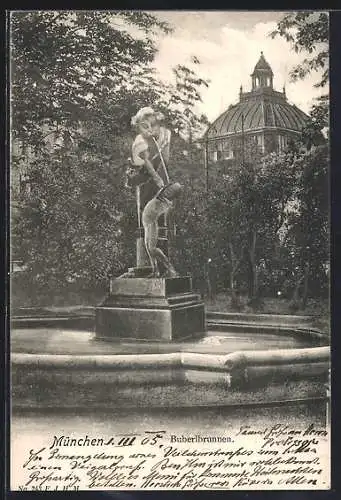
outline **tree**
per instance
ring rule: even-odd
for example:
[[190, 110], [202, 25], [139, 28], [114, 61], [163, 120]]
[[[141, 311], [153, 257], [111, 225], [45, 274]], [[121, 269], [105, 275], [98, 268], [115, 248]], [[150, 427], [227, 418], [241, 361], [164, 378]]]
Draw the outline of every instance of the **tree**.
[[[319, 82], [314, 86], [322, 88], [326, 88], [329, 81], [329, 15], [327, 12], [305, 11], [288, 13], [277, 23], [277, 27], [270, 35], [273, 37], [280, 36], [286, 39], [292, 46], [297, 53], [302, 52], [308, 53], [303, 62], [297, 65], [292, 69], [291, 74], [292, 81], [303, 79], [312, 72], [317, 71], [322, 73]], [[329, 98], [327, 93], [318, 98], [312, 107], [311, 114], [311, 124], [308, 126], [314, 126], [318, 130], [329, 127]]]
[[[169, 24], [158, 21], [156, 17], [144, 12], [119, 11], [114, 13], [97, 12], [37, 11], [30, 12], [13, 13], [11, 19], [11, 39], [12, 43], [11, 60], [12, 128], [14, 136], [33, 145], [35, 149], [41, 147], [44, 134], [41, 126], [57, 128], [62, 125], [70, 129], [80, 130], [78, 125], [99, 122], [105, 126], [108, 136], [114, 134], [119, 135], [130, 130], [130, 119], [139, 107], [152, 103], [164, 108], [170, 117], [175, 117], [174, 101], [181, 102], [190, 95], [191, 105], [200, 98], [199, 87], [208, 83], [195, 77], [195, 72], [183, 67], [190, 77], [184, 88], [175, 88], [156, 79], [152, 65], [157, 49], [152, 36], [159, 32], [171, 32]], [[133, 36], [129, 30], [131, 25], [139, 35]]]
[[[297, 210], [290, 214], [286, 243], [294, 270], [292, 274], [296, 275], [296, 283], [294, 288], [293, 307], [298, 307], [298, 298], [301, 291], [303, 296], [302, 304], [305, 305], [308, 294], [319, 282], [319, 288], [323, 287], [326, 281], [326, 274], [323, 267], [328, 260], [328, 170], [329, 158], [328, 146], [320, 131], [329, 128], [329, 95], [327, 91], [317, 99], [310, 112], [310, 119], [302, 134], [302, 142], [308, 151], [302, 154], [297, 151], [295, 160], [299, 173], [297, 184]], [[292, 69], [291, 76], [293, 81], [305, 78], [310, 72], [317, 71], [321, 73], [320, 79], [315, 86], [321, 88], [326, 88], [329, 82], [329, 16], [327, 12], [304, 11], [293, 12], [284, 16], [271, 36], [282, 36], [291, 44], [296, 52], [306, 52], [307, 56], [302, 63]], [[312, 278], [314, 275], [316, 282], [314, 287]]]
[[[189, 72], [190, 77], [185, 90], [159, 81], [154, 74], [152, 64], [157, 50], [153, 36], [160, 32], [169, 32], [172, 28], [148, 13], [123, 11], [111, 13], [99, 12], [36, 11], [13, 13], [11, 19], [12, 50], [11, 57], [12, 139], [23, 146], [20, 158], [13, 157], [12, 165], [15, 169], [17, 159], [23, 162], [31, 189], [15, 195], [16, 210], [13, 216], [13, 253], [21, 256], [35, 280], [47, 286], [80, 280], [88, 286], [101, 281], [110, 273], [120, 273], [133, 259], [136, 214], [134, 195], [124, 188], [124, 172], [132, 137], [130, 119], [140, 106], [152, 105], [164, 111], [171, 127], [179, 119], [184, 107], [177, 109], [172, 99], [176, 95], [179, 104], [185, 101], [190, 110], [200, 98], [200, 87], [207, 84], [202, 80], [195, 80], [194, 72]], [[62, 136], [61, 148], [56, 147], [58, 135]], [[203, 117], [192, 115], [199, 123]], [[186, 94], [192, 92], [190, 104]]]
[[244, 218], [244, 222], [246, 241], [245, 248], [250, 271], [249, 276], [249, 295], [252, 303], [257, 303], [259, 299], [260, 284], [259, 279], [259, 271], [260, 261], [266, 267], [270, 267], [276, 252], [276, 246], [279, 241], [279, 235], [286, 221], [287, 207], [293, 197], [293, 187], [295, 183], [295, 170], [293, 166], [291, 156], [284, 153], [271, 153], [261, 159], [253, 165], [248, 165], [247, 170], [241, 171], [240, 181], [240, 197], [244, 206], [241, 218]]
[[298, 307], [299, 298], [301, 294], [303, 308], [306, 304], [308, 294], [320, 295], [326, 292], [327, 278], [325, 268], [329, 258], [329, 199], [328, 192], [329, 170], [329, 153], [328, 146], [324, 145], [306, 152], [296, 158], [295, 163], [298, 174], [297, 183], [297, 202], [296, 209], [291, 212], [288, 222], [288, 231], [286, 237], [286, 245], [290, 247], [296, 281], [294, 290], [293, 307]]
[[321, 80], [315, 85], [318, 87], [323, 87], [329, 82], [329, 72], [328, 68], [329, 58], [329, 52], [328, 48], [329, 38], [329, 16], [327, 12], [305, 11], [299, 12], [292, 12], [286, 15], [278, 22], [277, 27], [271, 34], [273, 38], [278, 35], [284, 37], [287, 41], [291, 43], [296, 52], [306, 51], [311, 55], [305, 58], [302, 63], [293, 68], [291, 75], [294, 80], [303, 78], [312, 71], [323, 70]]
[[250, 300], [253, 305], [258, 305], [260, 292], [259, 273], [261, 264], [275, 273], [273, 262], [280, 244], [279, 235], [286, 221], [288, 205], [293, 196], [295, 181], [295, 170], [293, 166], [292, 155], [280, 154], [272, 154], [266, 157], [255, 155], [252, 164], [248, 155], [249, 149], [247, 147], [245, 157], [247, 161], [243, 161], [239, 154], [235, 161], [216, 164], [210, 179], [209, 195], [191, 199], [193, 208], [187, 211], [187, 216], [184, 222], [184, 230], [196, 234], [198, 239], [192, 252], [192, 265], [201, 256], [201, 268], [208, 257], [212, 259], [211, 266], [218, 278], [218, 285], [229, 288], [231, 295], [231, 305], [238, 308], [238, 293], [245, 280]]
[[63, 123], [69, 127], [73, 125], [77, 126], [82, 119], [91, 119], [103, 115], [103, 101], [106, 106], [105, 116], [119, 128], [120, 108], [116, 106], [121, 102], [124, 93], [139, 81], [148, 82], [151, 72], [147, 70], [154, 57], [156, 49], [150, 37], [134, 38], [129, 34], [127, 27], [132, 23], [145, 34], [160, 29], [167, 32], [170, 28], [163, 23], [159, 23], [156, 18], [145, 13], [131, 13], [123, 11], [114, 14], [101, 12], [36, 11], [13, 13], [11, 17], [11, 28], [12, 46], [11, 57], [12, 79], [12, 128], [15, 135], [31, 143], [41, 139], [41, 125], [45, 122], [57, 126]]

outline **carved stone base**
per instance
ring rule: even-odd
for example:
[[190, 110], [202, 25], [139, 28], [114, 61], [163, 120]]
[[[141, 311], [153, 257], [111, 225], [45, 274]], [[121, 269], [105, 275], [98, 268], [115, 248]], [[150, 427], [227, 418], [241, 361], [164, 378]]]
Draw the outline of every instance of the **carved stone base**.
[[102, 305], [96, 308], [96, 337], [110, 339], [132, 339], [163, 341], [179, 340], [194, 336], [203, 336], [205, 332], [205, 316], [204, 305], [199, 296], [192, 291], [192, 281], [190, 277], [182, 277], [178, 278], [121, 278], [111, 280], [109, 295]]
[[128, 271], [121, 275], [118, 279], [137, 278], [145, 278], [152, 273], [152, 267], [145, 266], [143, 267], [139, 266], [141, 267], [134, 267], [128, 268]]

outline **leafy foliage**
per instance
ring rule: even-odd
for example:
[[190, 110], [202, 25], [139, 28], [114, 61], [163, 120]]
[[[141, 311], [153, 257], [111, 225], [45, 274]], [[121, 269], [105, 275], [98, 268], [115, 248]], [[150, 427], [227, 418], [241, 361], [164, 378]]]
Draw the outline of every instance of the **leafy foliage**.
[[[13, 202], [15, 206], [12, 219], [12, 250], [14, 257], [22, 259], [34, 281], [46, 287], [62, 286], [78, 280], [89, 287], [113, 274], [117, 275], [134, 262], [134, 235], [137, 223], [134, 195], [124, 188], [124, 164], [129, 155], [132, 138], [130, 119], [140, 106], [152, 105], [164, 112], [170, 127], [177, 127], [179, 133], [187, 125], [182, 122], [183, 110], [190, 110], [200, 98], [200, 87], [208, 84], [204, 80], [196, 78], [194, 71], [182, 66], [178, 71], [178, 85], [164, 84], [156, 78], [152, 65], [156, 51], [154, 34], [170, 33], [171, 27], [145, 12], [28, 11], [11, 14], [12, 49], [11, 58], [12, 137], [19, 150], [12, 158], [14, 177], [22, 168], [28, 181], [26, 190], [14, 191]], [[204, 119], [193, 112], [191, 126], [195, 129]]]
[[190, 270], [194, 275], [205, 277], [210, 258], [209, 267], [216, 291], [228, 288], [231, 293], [233, 306], [238, 307], [238, 293], [247, 293], [255, 306], [261, 296], [274, 296], [278, 291], [291, 298], [297, 288], [303, 294], [303, 279], [307, 273], [306, 262], [309, 262], [307, 292], [312, 296], [324, 294], [328, 283], [326, 268], [328, 261], [328, 147], [324, 145], [307, 151], [288, 151], [280, 153], [274, 153], [259, 159], [254, 164], [237, 162], [222, 166], [211, 166], [209, 190], [206, 196], [203, 191], [204, 187], [197, 182], [193, 184], [193, 189], [186, 191], [186, 199], [181, 202], [184, 209], [179, 226], [182, 252], [181, 259], [184, 270]]
[[329, 56], [328, 44], [329, 42], [329, 16], [327, 12], [305, 11], [299, 12], [292, 12], [286, 15], [278, 22], [277, 27], [271, 34], [272, 37], [281, 36], [291, 43], [296, 53], [304, 51], [310, 54], [302, 63], [293, 68], [291, 75], [294, 81], [298, 79], [302, 79], [312, 71], [323, 70], [321, 79], [317, 86], [322, 88], [328, 83], [329, 77], [329, 68], [328, 70]]
[[[277, 27], [270, 35], [273, 37], [280, 36], [285, 38], [292, 46], [297, 53], [302, 52], [307, 53], [307, 57], [298, 65], [293, 68], [291, 72], [291, 77], [293, 81], [303, 79], [312, 72], [320, 72], [321, 76], [320, 81], [314, 86], [322, 88], [326, 88], [329, 82], [329, 12], [305, 11], [300, 12], [291, 12], [287, 14], [278, 22]], [[329, 98], [327, 93], [318, 98], [311, 111], [311, 119], [310, 129], [320, 130], [329, 126]]]
[[286, 247], [290, 249], [290, 254], [292, 261], [292, 272], [295, 272], [299, 287], [303, 278], [306, 273], [310, 283], [310, 291], [320, 288], [319, 293], [327, 290], [326, 267], [329, 260], [329, 191], [328, 187], [329, 177], [329, 153], [328, 146], [324, 145], [302, 154], [296, 158], [295, 164], [298, 172], [297, 183], [297, 209], [291, 212], [288, 219], [288, 230], [286, 236]]
[[[327, 93], [317, 98], [311, 110], [309, 122], [303, 131], [302, 141], [308, 150], [294, 159], [299, 173], [296, 181], [297, 191], [297, 210], [292, 212], [288, 219], [288, 231], [286, 235], [285, 250], [283, 257], [288, 271], [288, 282], [290, 282], [290, 277], [296, 276], [296, 283], [294, 297], [296, 304], [299, 291], [303, 288], [303, 302], [306, 302], [308, 292], [320, 286], [320, 293], [327, 288], [326, 264], [328, 263], [328, 242], [329, 238], [328, 225], [328, 187], [329, 155], [328, 146], [321, 134], [321, 130], [329, 128], [329, 94]], [[316, 87], [325, 88], [329, 81], [329, 16], [327, 12], [303, 11], [286, 14], [278, 24], [272, 36], [281, 36], [291, 43], [296, 52], [306, 52], [308, 55], [301, 64], [293, 68], [291, 75], [294, 81], [305, 78], [310, 72], [317, 71], [321, 73], [321, 78]]]
[[[173, 103], [185, 101], [186, 108], [200, 99], [199, 87], [207, 84], [204, 80], [196, 78], [193, 71], [182, 66], [181, 71], [186, 74], [186, 82], [178, 83], [179, 88], [165, 85], [156, 78], [151, 64], [157, 51], [152, 36], [155, 31], [168, 32], [172, 29], [147, 13], [122, 11], [114, 13], [96, 12], [47, 12], [36, 11], [12, 14], [11, 25], [12, 47], [12, 125], [14, 134], [22, 140], [34, 145], [35, 149], [42, 146], [42, 124], [55, 128], [62, 125], [72, 132], [78, 131], [80, 124], [98, 122], [106, 127], [107, 137], [113, 134], [120, 135], [130, 129], [130, 118], [140, 106], [154, 104], [165, 110], [170, 117], [174, 119]], [[128, 31], [131, 24], [138, 33], [134, 36]]]

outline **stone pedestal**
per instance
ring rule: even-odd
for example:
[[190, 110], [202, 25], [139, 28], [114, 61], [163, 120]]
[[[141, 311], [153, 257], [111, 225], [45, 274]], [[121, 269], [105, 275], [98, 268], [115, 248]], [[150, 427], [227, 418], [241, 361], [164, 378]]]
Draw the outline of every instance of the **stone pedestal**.
[[143, 232], [141, 228], [138, 233], [136, 241], [136, 264], [137, 268], [151, 267], [150, 266], [150, 261], [145, 248]]
[[203, 336], [205, 331], [205, 316], [204, 305], [197, 294], [193, 293], [192, 286], [192, 281], [190, 277], [180, 277], [176, 278], [118, 278], [110, 281], [110, 293], [102, 305], [96, 308], [96, 337], [110, 339], [135, 339], [157, 341], [166, 341], [179, 340], [195, 336]]

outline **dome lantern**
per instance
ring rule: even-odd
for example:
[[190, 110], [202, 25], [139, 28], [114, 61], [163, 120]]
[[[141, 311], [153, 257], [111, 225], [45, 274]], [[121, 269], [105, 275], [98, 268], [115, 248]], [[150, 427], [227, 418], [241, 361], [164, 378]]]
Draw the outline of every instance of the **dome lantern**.
[[261, 54], [252, 74], [251, 73], [252, 81], [252, 90], [257, 90], [255, 89], [267, 87], [273, 88], [273, 74], [272, 70], [270, 66], [266, 60], [262, 51]]

